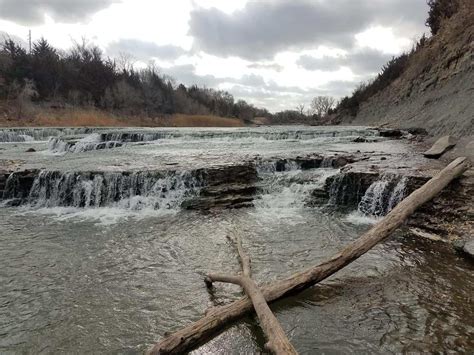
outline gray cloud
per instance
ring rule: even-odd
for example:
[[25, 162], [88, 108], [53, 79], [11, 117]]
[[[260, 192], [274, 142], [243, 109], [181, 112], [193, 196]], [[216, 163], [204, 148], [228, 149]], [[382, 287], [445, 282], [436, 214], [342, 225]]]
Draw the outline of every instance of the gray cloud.
[[284, 69], [283, 66], [280, 65], [276, 63], [264, 63], [254, 62], [256, 63], [249, 64], [247, 67], [251, 69], [258, 69], [271, 70], [275, 71], [280, 72]]
[[0, 0], [0, 18], [13, 21], [25, 25], [35, 25], [43, 23], [46, 14], [52, 17], [55, 21], [69, 23], [75, 23], [80, 22], [86, 19], [91, 15], [109, 6], [113, 3], [119, 2], [116, 0]]
[[297, 60], [297, 64], [304, 69], [312, 71], [316, 70], [327, 71], [335, 71], [339, 69], [341, 65], [340, 62], [340, 58], [329, 57], [325, 56], [321, 58], [317, 58], [312, 56], [307, 55], [303, 55]]
[[[202, 76], [196, 74], [194, 65], [190, 64], [180, 65], [165, 68], [161, 71], [171, 76], [176, 80], [176, 83], [182, 83], [186, 85], [191, 85], [195, 84], [208, 87], [218, 87], [221, 83], [231, 84], [227, 91], [234, 95], [238, 99], [244, 99], [251, 103], [261, 107], [265, 107], [272, 111], [276, 111], [294, 107], [301, 102], [310, 102], [311, 98], [317, 95], [335, 95], [334, 93], [337, 88], [329, 85], [323, 88], [307, 90], [294, 86], [282, 86], [273, 81], [265, 81], [260, 75], [252, 74], [248, 74], [244, 75], [240, 78], [222, 77], [216, 77], [212, 75], [206, 75]], [[355, 83], [346, 82], [347, 87], [352, 87]]]
[[186, 64], [184, 65], [178, 65], [163, 69], [162, 71], [175, 79], [178, 83], [182, 83], [186, 85], [191, 85], [195, 84], [210, 87], [216, 87], [220, 84], [226, 83], [229, 84], [234, 84], [235, 87], [239, 87], [243, 90], [250, 91], [262, 90], [266, 92], [281, 93], [293, 93], [302, 94], [308, 91], [296, 86], [282, 86], [273, 81], [265, 81], [262, 76], [254, 74], [244, 74], [241, 78], [223, 77], [218, 77], [211, 75], [205, 75], [201, 76], [196, 74], [194, 65], [190, 64]]
[[319, 90], [319, 95], [323, 95], [339, 97], [346, 96], [352, 93], [355, 87], [358, 83], [358, 81], [349, 81], [335, 80], [328, 83], [322, 86]]
[[135, 39], [120, 39], [120, 40], [110, 43], [107, 48], [107, 53], [116, 56], [122, 52], [131, 54], [134, 57], [141, 60], [148, 60], [153, 57], [168, 60], [173, 60], [188, 52], [180, 47], [172, 45], [158, 45], [152, 42]]
[[191, 64], [186, 64], [182, 65], [177, 65], [167, 68], [163, 69], [163, 72], [172, 77], [179, 83], [182, 83], [189, 86], [195, 84], [199, 86], [214, 87], [218, 86], [220, 84], [230, 79], [226, 78], [218, 78], [212, 75], [197, 75], [195, 72], [195, 66]]
[[354, 42], [354, 35], [373, 25], [413, 26], [417, 24], [423, 25], [426, 14], [426, 0], [364, 0], [356, 1], [350, 0], [328, 1], [290, 0], [251, 1], [241, 10], [228, 14], [214, 8], [207, 9], [199, 8], [192, 11], [190, 21], [190, 33], [194, 38], [194, 44], [199, 49], [220, 56], [238, 56], [252, 60], [269, 59], [282, 50], [294, 50], [321, 45], [326, 45], [342, 48], [350, 48]]
[[385, 63], [392, 58], [392, 55], [386, 54], [376, 50], [367, 48], [368, 49], [359, 50], [352, 52], [345, 56], [331, 57], [326, 56], [318, 58], [307, 55], [303, 55], [297, 60], [297, 64], [304, 69], [312, 71], [316, 70], [327, 71], [333, 71], [337, 70], [342, 66], [350, 67], [352, 71], [356, 74], [364, 76], [378, 72]]

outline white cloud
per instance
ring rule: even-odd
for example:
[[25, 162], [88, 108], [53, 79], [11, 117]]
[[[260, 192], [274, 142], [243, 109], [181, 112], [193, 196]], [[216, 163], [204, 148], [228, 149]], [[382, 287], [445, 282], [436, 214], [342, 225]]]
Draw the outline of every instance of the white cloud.
[[[55, 46], [65, 49], [71, 47], [71, 39], [78, 40], [85, 37], [101, 47], [109, 54], [122, 51], [128, 52], [138, 60], [138, 65], [143, 66], [153, 58], [166, 74], [173, 74], [178, 82], [195, 83], [228, 90], [238, 98], [242, 97], [252, 103], [265, 106], [271, 110], [294, 108], [296, 104], [310, 100], [311, 96], [322, 94], [341, 96], [350, 92], [362, 75], [379, 69], [380, 58], [398, 54], [409, 47], [412, 39], [423, 32], [427, 8], [425, 0], [362, 0], [358, 3], [351, 0], [260, 0], [179, 0], [169, 1], [141, 0], [101, 1], [91, 5], [92, 1], [86, 1], [90, 6], [79, 6], [82, 2], [75, 0], [46, 0], [43, 5], [25, 14], [10, 6], [8, 14], [0, 11], [0, 30], [25, 39], [30, 28], [34, 39], [46, 38]], [[334, 21], [325, 26], [327, 19], [322, 18], [317, 9], [323, 9]], [[285, 27], [277, 19], [268, 17], [268, 13], [278, 14], [285, 22]], [[343, 57], [347, 59], [342, 65], [327, 65], [332, 59], [340, 64]], [[193, 32], [192, 24], [198, 25], [198, 33]], [[376, 61], [374, 55], [376, 51], [382, 54]], [[6, 0], [10, 4], [18, 4], [16, 0]], [[306, 67], [301, 61], [302, 56], [307, 60]], [[323, 25], [325, 31], [317, 31]]]

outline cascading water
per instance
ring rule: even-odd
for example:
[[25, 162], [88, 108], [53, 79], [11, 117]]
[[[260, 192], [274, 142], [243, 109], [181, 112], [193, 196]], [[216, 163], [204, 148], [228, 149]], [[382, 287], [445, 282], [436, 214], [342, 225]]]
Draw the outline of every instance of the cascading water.
[[257, 211], [257, 215], [265, 220], [285, 219], [287, 223], [298, 219], [301, 211], [307, 206], [312, 193], [316, 189], [321, 189], [324, 185], [326, 179], [337, 172], [337, 170], [324, 168], [319, 169], [302, 170], [300, 165], [295, 161], [270, 161], [257, 164], [257, 174], [259, 178], [261, 186], [257, 197], [254, 201], [254, 205]]
[[71, 135], [88, 134], [95, 132], [98, 132], [111, 129], [103, 128], [75, 127], [70, 127], [68, 128], [8, 128], [0, 129], [0, 143], [11, 142], [45, 141], [52, 137], [67, 136]]
[[392, 174], [383, 174], [380, 178], [369, 186], [358, 206], [358, 211], [367, 216], [373, 216], [377, 217], [385, 215], [391, 210], [404, 198], [406, 189], [407, 179], [406, 177], [402, 177]]
[[110, 172], [98, 173], [42, 171], [34, 180], [27, 199], [29, 205], [36, 208], [43, 207], [71, 207], [82, 208], [115, 207], [132, 210], [152, 209], [157, 210], [179, 210], [183, 202], [198, 195], [202, 182], [187, 172], [143, 172], [121, 173]]
[[407, 184], [408, 181], [407, 177], [394, 174], [383, 174], [374, 180], [374, 176], [361, 174], [340, 173], [333, 178], [328, 188], [329, 196], [329, 204], [335, 206], [357, 206], [357, 212], [359, 216], [378, 217], [385, 215], [390, 211], [405, 197]]
[[7, 142], [27, 142], [32, 141], [35, 139], [31, 135], [25, 134], [21, 132], [14, 132], [6, 130], [0, 130], [0, 142], [4, 143]]
[[74, 139], [72, 136], [67, 139], [60, 137], [53, 137], [49, 139], [48, 146], [48, 150], [55, 153], [65, 153], [69, 152], [73, 153], [77, 153], [96, 150], [116, 148], [117, 147], [121, 147], [123, 144], [117, 141], [102, 141], [102, 134], [95, 133], [80, 139]]
[[403, 176], [397, 183], [391, 194], [389, 201], [388, 208], [387, 212], [391, 211], [393, 208], [405, 198], [407, 191], [407, 186], [408, 180], [406, 176]]
[[107, 141], [135, 142], [152, 141], [163, 139], [174, 139], [178, 138], [187, 139], [221, 139], [225, 138], [232, 139], [259, 138], [267, 140], [307, 140], [322, 137], [350, 137], [359, 135], [370, 136], [374, 136], [378, 135], [378, 131], [363, 129], [355, 129], [350, 131], [346, 130], [342, 131], [328, 130], [298, 130], [276, 131], [264, 131], [246, 130], [224, 131], [215, 130], [211, 131], [184, 132], [180, 131], [149, 131], [125, 132], [119, 131], [102, 133], [102, 140]]

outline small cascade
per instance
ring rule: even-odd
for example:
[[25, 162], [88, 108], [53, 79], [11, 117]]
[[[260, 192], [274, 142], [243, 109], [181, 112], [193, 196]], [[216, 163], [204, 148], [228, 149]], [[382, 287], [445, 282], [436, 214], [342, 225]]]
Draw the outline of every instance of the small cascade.
[[340, 173], [330, 178], [326, 187], [329, 195], [329, 204], [335, 206], [356, 206], [360, 215], [377, 217], [385, 215], [391, 210], [405, 197], [406, 193], [408, 180], [407, 177], [394, 174], [383, 174], [381, 175], [351, 172]]
[[391, 210], [404, 198], [406, 191], [406, 187], [407, 181], [406, 177], [402, 177], [392, 174], [383, 174], [380, 178], [369, 186], [358, 206], [358, 211], [364, 215], [377, 217], [386, 215]]
[[10, 128], [0, 129], [0, 142], [23, 142], [31, 140], [38, 141], [45, 141], [52, 137], [73, 136], [95, 133], [101, 134], [101, 142], [111, 141], [118, 142], [143, 142], [170, 139], [202, 140], [217, 139], [233, 140], [244, 139], [261, 139], [270, 141], [281, 140], [308, 140], [320, 138], [340, 138], [367, 137], [378, 136], [379, 134], [376, 130], [355, 127], [350, 129], [335, 129], [323, 128], [319, 129], [251, 130], [247, 129], [225, 130], [213, 129], [215, 130], [187, 130], [165, 129], [136, 129], [132, 130], [103, 128], [75, 127], [69, 128]]
[[335, 165], [335, 161], [334, 157], [327, 157], [325, 156], [322, 161], [321, 164], [321, 168], [333, 168]]
[[[81, 208], [114, 207], [133, 210], [151, 209], [156, 210], [179, 210], [183, 202], [198, 195], [202, 182], [188, 172], [140, 172], [124, 173], [108, 172], [100, 173], [41, 171], [34, 180], [28, 196], [27, 201], [32, 207], [74, 207]], [[9, 194], [14, 196], [14, 185], [9, 190]], [[16, 179], [11, 178], [13, 185]], [[8, 193], [4, 198], [9, 198]]]
[[18, 132], [14, 132], [7, 130], [0, 130], [0, 141], [1, 143], [14, 142], [27, 142], [35, 140], [32, 136]]
[[232, 131], [216, 130], [187, 131], [169, 130], [146, 130], [133, 132], [125, 131], [119, 131], [102, 133], [102, 141], [137, 142], [151, 141], [167, 139], [185, 139], [189, 140], [212, 139], [253, 139], [276, 140], [306, 140], [324, 137], [350, 137], [362, 135], [363, 136], [374, 136], [378, 135], [378, 131], [362, 128], [357, 129], [356, 128], [349, 130], [331, 130], [327, 129], [315, 130], [287, 130], [283, 131], [277, 130], [273, 131], [239, 130]]
[[406, 176], [403, 176], [397, 183], [394, 188], [390, 196], [388, 207], [388, 212], [390, 211], [407, 196], [407, 186], [408, 180]]
[[303, 170], [301, 166], [296, 161], [278, 160], [274, 161], [260, 162], [257, 166], [257, 172], [260, 182], [260, 186], [257, 197], [254, 201], [254, 205], [257, 211], [257, 215], [265, 219], [286, 218], [291, 219], [299, 216], [301, 211], [310, 203], [312, 193], [318, 189], [322, 189], [327, 178], [338, 171], [334, 169], [317, 169]]
[[327, 182], [326, 191], [328, 191], [329, 197], [329, 205], [346, 206], [356, 206], [359, 202], [367, 188], [369, 187], [372, 182], [367, 176], [359, 176], [350, 172], [346, 173], [339, 173], [329, 178]]
[[71, 135], [90, 134], [94, 132], [98, 132], [106, 130], [106, 128], [73, 127], [67, 128], [8, 128], [0, 129], [0, 143], [15, 142], [43, 141], [47, 141], [50, 137], [58, 137], [67, 135], [67, 136]]
[[48, 150], [55, 153], [65, 153], [69, 152], [74, 153], [78, 153], [96, 150], [109, 149], [123, 146], [122, 142], [116, 141], [102, 141], [102, 134], [95, 133], [82, 138], [78, 139], [74, 137], [53, 137], [49, 139], [48, 146]]

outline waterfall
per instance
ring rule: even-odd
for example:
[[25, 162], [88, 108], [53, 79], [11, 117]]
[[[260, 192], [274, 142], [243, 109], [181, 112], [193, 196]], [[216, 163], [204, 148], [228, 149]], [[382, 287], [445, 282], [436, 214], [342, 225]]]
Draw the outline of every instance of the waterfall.
[[333, 168], [334, 166], [334, 157], [324, 157], [321, 163], [321, 168]]
[[30, 135], [26, 134], [24, 134], [21, 132], [14, 132], [6, 130], [0, 130], [0, 142], [4, 143], [7, 142], [24, 142], [33, 141], [34, 139], [35, 138]]
[[225, 130], [209, 130], [189, 131], [179, 130], [156, 130], [126, 131], [121, 130], [102, 133], [102, 141], [137, 142], [152, 141], [166, 139], [184, 139], [188, 140], [211, 139], [253, 139], [276, 140], [307, 140], [322, 137], [351, 137], [360, 135], [365, 136], [373, 136], [378, 135], [378, 131], [361, 128], [355, 128], [348, 130], [332, 130], [328, 129], [314, 130], [301, 130], [297, 129], [281, 131], [281, 130], [270, 131], [246, 130], [235, 130], [231, 131]]
[[272, 141], [277, 140], [308, 140], [327, 137], [330, 138], [349, 138], [357, 136], [379, 136], [378, 131], [360, 127], [361, 128], [339, 129], [330, 128], [312, 129], [303, 129], [297, 128], [281, 130], [282, 129], [264, 130], [247, 129], [225, 130], [216, 129], [198, 130], [154, 129], [150, 128], [136, 129], [131, 130], [127, 129], [94, 128], [86, 127], [72, 127], [70, 128], [10, 128], [0, 129], [0, 142], [23, 142], [31, 140], [38, 141], [45, 141], [52, 137], [74, 136], [95, 133], [101, 134], [101, 141], [130, 142], [139, 142], [152, 141], [166, 139], [184, 139], [188, 140], [213, 139], [260, 139]]
[[67, 136], [74, 135], [85, 134], [89, 134], [95, 132], [99, 132], [111, 129], [103, 128], [75, 127], [70, 127], [68, 128], [8, 128], [0, 129], [0, 143], [11, 142], [43, 141], [47, 140], [51, 137]]
[[124, 173], [108, 172], [100, 173], [41, 171], [32, 184], [27, 200], [32, 207], [55, 207], [62, 206], [82, 208], [113, 207], [134, 210], [150, 209], [159, 210], [178, 210], [183, 202], [198, 195], [202, 182], [187, 172], [140, 172]]
[[82, 138], [75, 141], [73, 137], [68, 137], [67, 139], [59, 137], [50, 137], [48, 144], [48, 150], [55, 153], [66, 153], [68, 152], [77, 153], [96, 150], [116, 148], [117, 147], [121, 147], [123, 144], [117, 141], [102, 141], [103, 135], [95, 133]]
[[312, 193], [317, 189], [322, 189], [327, 178], [333, 174], [337, 173], [337, 169], [317, 169], [303, 170], [297, 161], [278, 160], [274, 161], [259, 162], [256, 167], [258, 177], [260, 181], [260, 186], [257, 197], [254, 201], [257, 216], [265, 220], [285, 219], [291, 222], [296, 221], [301, 215], [302, 210], [310, 203]]
[[393, 174], [383, 174], [380, 178], [369, 186], [358, 206], [358, 211], [364, 215], [371, 216], [376, 216], [376, 217], [385, 215], [391, 210], [404, 198], [406, 190], [407, 178], [398, 176]]
[[330, 182], [326, 188], [329, 193], [329, 204], [339, 206], [357, 206], [357, 210], [361, 215], [378, 217], [386, 214], [396, 206], [405, 196], [408, 179], [404, 176], [386, 173], [379, 176], [374, 176], [374, 174], [354, 173], [341, 173], [331, 178]]

